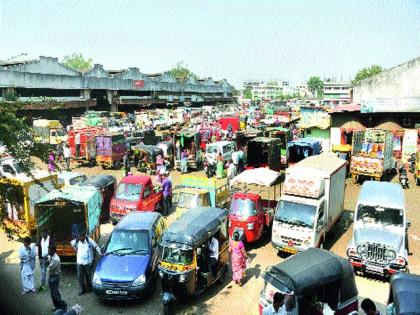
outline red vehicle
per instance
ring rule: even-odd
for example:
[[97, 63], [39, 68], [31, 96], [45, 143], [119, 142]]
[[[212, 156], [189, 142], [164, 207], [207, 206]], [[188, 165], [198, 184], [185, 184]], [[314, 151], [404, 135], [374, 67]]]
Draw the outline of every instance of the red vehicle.
[[235, 133], [239, 130], [240, 124], [240, 117], [236, 116], [229, 116], [227, 117], [220, 117], [218, 121], [219, 125], [220, 123], [220, 128], [225, 131], [227, 130], [229, 124], [231, 124], [233, 132], [235, 132]]
[[[71, 154], [74, 158], [74, 160], [80, 163], [95, 163], [96, 155], [96, 142], [95, 137], [98, 135], [104, 135], [106, 131], [104, 128], [93, 127], [81, 128], [83, 129], [72, 130], [68, 132], [68, 144], [71, 151]], [[80, 135], [80, 149], [79, 156], [76, 156], [76, 151], [75, 136], [78, 132]]]
[[[229, 213], [229, 237], [236, 231], [239, 232], [242, 239], [249, 243], [259, 240], [265, 230], [270, 228], [274, 216], [274, 212], [277, 205], [276, 194], [276, 190], [281, 188], [277, 185], [280, 174], [266, 168], [259, 168], [255, 169], [247, 170], [231, 180], [231, 185], [241, 184], [241, 191], [247, 191], [233, 194]], [[258, 188], [258, 194], [252, 191], [256, 184]], [[269, 187], [268, 191], [260, 190], [261, 186]], [[271, 189], [275, 193], [271, 197]]]
[[123, 178], [118, 185], [116, 192], [110, 203], [110, 210], [111, 222], [116, 223], [120, 218], [133, 211], [161, 211], [163, 207], [163, 195], [160, 186], [153, 186], [153, 184], [150, 176], [142, 175], [136, 176], [130, 175]]

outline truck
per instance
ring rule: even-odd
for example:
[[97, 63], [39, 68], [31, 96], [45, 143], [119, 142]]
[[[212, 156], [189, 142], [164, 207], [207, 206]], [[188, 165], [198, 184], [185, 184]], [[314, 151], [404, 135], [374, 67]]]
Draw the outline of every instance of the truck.
[[407, 220], [407, 216], [403, 189], [399, 184], [383, 182], [365, 181], [362, 186], [355, 210], [354, 221], [353, 235], [346, 252], [349, 261], [356, 272], [375, 274], [387, 277], [399, 272], [408, 272], [408, 255], [409, 251], [408, 236], [408, 229], [411, 223]]
[[276, 171], [280, 171], [281, 167], [281, 140], [276, 138], [262, 137], [257, 137], [257, 138], [250, 140], [247, 145], [247, 153], [246, 158], [247, 164], [247, 168], [267, 167], [272, 170]]
[[54, 145], [54, 146], [62, 144], [63, 142], [67, 142], [67, 135], [62, 125], [58, 120], [37, 119], [33, 121], [34, 142], [47, 144]]
[[[82, 164], [86, 163], [95, 164], [96, 162], [96, 136], [105, 135], [107, 129], [99, 127], [88, 127], [69, 131], [68, 136], [68, 143], [73, 159], [78, 163]], [[78, 133], [80, 134], [80, 143], [79, 156], [77, 153], [75, 138]]]
[[63, 188], [53, 190], [48, 193], [37, 200], [35, 204], [35, 210], [37, 222], [40, 231], [47, 229], [55, 242], [57, 254], [61, 257], [62, 262], [74, 262], [76, 257], [76, 252], [70, 244], [71, 240], [79, 236], [81, 232], [86, 232], [87, 236], [96, 241], [100, 236], [100, 218], [102, 203], [102, 198], [96, 187], [86, 186], [68, 186]]
[[[175, 168], [179, 170], [181, 169], [181, 151], [186, 150], [188, 154], [188, 169], [192, 169], [197, 170], [202, 166], [202, 155], [200, 147], [201, 143], [201, 134], [193, 130], [184, 129], [174, 135], [175, 151], [176, 151], [175, 158]], [[180, 143], [178, 148], [177, 143]]]
[[332, 229], [334, 225], [339, 219], [343, 212], [346, 171], [346, 161], [337, 157], [333, 154], [329, 153], [306, 158], [293, 166], [286, 169], [286, 174], [281, 197], [276, 209], [272, 232], [272, 245], [279, 251], [294, 254], [312, 247], [323, 248], [327, 233]]
[[3, 223], [12, 233], [22, 237], [35, 235], [37, 230], [36, 215], [34, 208], [35, 202], [41, 197], [56, 188], [57, 184], [57, 175], [41, 170], [32, 170], [29, 175], [23, 172], [14, 174], [7, 173], [0, 175], [0, 201], [7, 213]]
[[177, 218], [181, 217], [184, 213], [190, 209], [201, 206], [208, 207], [213, 207], [224, 208], [229, 204], [230, 194], [228, 184], [224, 181], [221, 183], [214, 178], [210, 178], [195, 176], [183, 175], [181, 179], [181, 187], [177, 197], [177, 201], [176, 214]]
[[158, 185], [153, 185], [151, 177], [146, 175], [128, 175], [121, 180], [111, 201], [110, 206], [110, 215], [111, 221], [114, 225], [125, 215], [133, 211], [153, 211], [162, 212], [163, 208], [163, 195], [161, 187]]
[[370, 128], [362, 131], [354, 131], [352, 139], [352, 150], [350, 162], [350, 173], [354, 183], [358, 181], [360, 177], [368, 177], [380, 181], [384, 174], [394, 171], [396, 168], [396, 164], [393, 155], [393, 134], [389, 131]]
[[114, 134], [110, 135], [102, 135], [96, 136], [96, 163], [102, 167], [103, 169], [108, 168], [120, 169], [123, 164], [124, 155], [127, 153], [127, 149], [126, 140], [123, 134]]

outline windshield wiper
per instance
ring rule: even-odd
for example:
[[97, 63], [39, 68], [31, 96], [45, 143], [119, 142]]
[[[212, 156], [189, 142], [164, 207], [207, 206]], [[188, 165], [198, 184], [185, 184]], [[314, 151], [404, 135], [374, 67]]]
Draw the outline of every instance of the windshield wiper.
[[113, 254], [122, 255], [117, 253], [120, 251], [127, 250], [132, 250], [132, 248], [121, 248], [108, 252], [106, 252], [105, 255]]
[[126, 253], [126, 254], [130, 255], [131, 254], [143, 253], [146, 252], [147, 254], [148, 250], [146, 249], [137, 249], [139, 250], [134, 250], [130, 252]]
[[306, 227], [311, 227], [310, 225], [300, 220], [290, 220], [286, 222], [290, 224], [298, 225]]

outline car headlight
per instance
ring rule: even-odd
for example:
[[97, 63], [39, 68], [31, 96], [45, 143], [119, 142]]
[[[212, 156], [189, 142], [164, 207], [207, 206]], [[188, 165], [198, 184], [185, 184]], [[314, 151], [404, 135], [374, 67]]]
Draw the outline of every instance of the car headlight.
[[366, 254], [367, 249], [366, 245], [362, 244], [363, 245], [358, 245], [356, 249], [356, 250], [358, 254], [358, 255], [362, 256], [365, 252]]
[[160, 270], [159, 269], [159, 274], [160, 278], [164, 278], [164, 272]]
[[253, 230], [254, 228], [254, 223], [248, 223], [247, 226], [248, 231], [249, 230]]
[[92, 282], [97, 285], [102, 285], [102, 282], [98, 274], [96, 273], [98, 272], [94, 272], [94, 273], [93, 277]]
[[396, 257], [396, 252], [394, 250], [388, 249], [385, 252], [385, 256], [388, 260], [393, 261]]
[[146, 276], [147, 275], [143, 274], [141, 275], [133, 281], [132, 286], [139, 286], [143, 285], [146, 281]]

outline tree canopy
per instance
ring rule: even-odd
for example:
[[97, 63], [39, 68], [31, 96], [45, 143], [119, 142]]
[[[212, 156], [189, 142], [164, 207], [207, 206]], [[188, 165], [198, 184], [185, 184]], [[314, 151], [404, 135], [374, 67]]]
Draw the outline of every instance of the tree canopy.
[[354, 80], [352, 82], [353, 85], [357, 85], [358, 84], [362, 81], [370, 77], [378, 74], [382, 72], [383, 70], [383, 68], [381, 66], [377, 65], [372, 65], [372, 66], [365, 68], [361, 69], [356, 75]]
[[252, 93], [251, 88], [247, 87], [246, 87], [243, 92], [243, 97], [246, 99], [252, 99]]
[[183, 61], [179, 61], [171, 70], [170, 68], [169, 72], [173, 78], [174, 77], [177, 80], [185, 82], [189, 77], [194, 77], [192, 78], [198, 79], [198, 76], [195, 74], [190, 70], [189, 69], [187, 64], [183, 64], [185, 63]]
[[92, 59], [85, 59], [82, 54], [78, 54], [74, 53], [72, 55], [68, 55], [64, 57], [62, 63], [66, 66], [74, 70], [80, 71], [81, 72], [85, 72], [91, 69], [92, 67]]
[[313, 94], [314, 97], [320, 98], [323, 96], [323, 92], [324, 84], [322, 80], [321, 80], [319, 76], [313, 76], [311, 77], [310, 77], [307, 83], [309, 91]]

